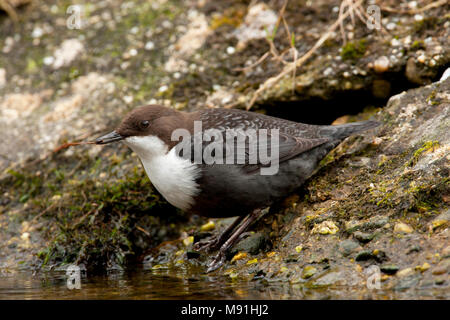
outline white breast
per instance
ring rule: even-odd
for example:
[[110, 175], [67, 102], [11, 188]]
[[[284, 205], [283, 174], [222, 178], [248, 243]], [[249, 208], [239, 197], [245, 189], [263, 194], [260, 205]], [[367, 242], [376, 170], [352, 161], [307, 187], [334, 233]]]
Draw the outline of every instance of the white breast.
[[200, 169], [188, 160], [178, 157], [175, 152], [175, 147], [168, 151], [167, 145], [164, 144], [162, 140], [155, 136], [148, 136], [138, 137], [137, 136], [127, 138], [123, 141], [140, 157], [145, 170], [150, 180], [155, 187], [164, 197], [167, 201], [176, 207], [187, 211], [194, 203], [194, 198], [200, 191], [198, 184], [196, 183], [196, 179], [200, 174]]

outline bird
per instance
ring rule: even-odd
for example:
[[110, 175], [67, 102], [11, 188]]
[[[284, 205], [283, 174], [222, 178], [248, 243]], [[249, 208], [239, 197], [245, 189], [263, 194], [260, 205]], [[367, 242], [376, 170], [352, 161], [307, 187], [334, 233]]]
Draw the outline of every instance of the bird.
[[[372, 120], [336, 125], [320, 125], [306, 124], [239, 109], [215, 108], [202, 109], [192, 112], [186, 112], [159, 105], [146, 105], [134, 109], [127, 113], [115, 130], [96, 139], [95, 143], [101, 145], [121, 141], [137, 154], [151, 183], [168, 202], [183, 211], [214, 218], [237, 217], [222, 234], [194, 244], [194, 249], [209, 252], [219, 251], [208, 265], [207, 272], [217, 270], [226, 260], [226, 254], [241, 238], [251, 225], [263, 215], [266, 208], [290, 195], [301, 186], [314, 173], [322, 159], [348, 136], [377, 127], [380, 123]], [[207, 161], [200, 156], [208, 155], [216, 161]], [[275, 156], [271, 158], [259, 156], [270, 154]], [[175, 140], [174, 132], [182, 133]], [[228, 136], [229, 132], [238, 134]]]

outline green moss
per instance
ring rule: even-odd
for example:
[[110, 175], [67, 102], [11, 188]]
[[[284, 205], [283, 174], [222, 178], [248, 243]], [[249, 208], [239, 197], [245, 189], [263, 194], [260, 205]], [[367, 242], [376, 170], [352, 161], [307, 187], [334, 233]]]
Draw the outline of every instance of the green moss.
[[421, 147], [414, 152], [412, 158], [407, 162], [407, 166], [411, 166], [415, 165], [422, 154], [427, 151], [432, 150], [433, 150], [439, 146], [439, 142], [437, 141], [427, 141], [423, 143], [422, 147]]
[[362, 57], [365, 53], [367, 48], [367, 40], [365, 39], [361, 39], [361, 40], [353, 42], [348, 42], [347, 44], [343, 46], [341, 52], [341, 56], [343, 60], [350, 60], [355, 61]]
[[423, 49], [425, 48], [424, 41], [420, 40], [415, 40], [411, 46], [411, 49], [415, 51], [420, 50], [418, 49]]

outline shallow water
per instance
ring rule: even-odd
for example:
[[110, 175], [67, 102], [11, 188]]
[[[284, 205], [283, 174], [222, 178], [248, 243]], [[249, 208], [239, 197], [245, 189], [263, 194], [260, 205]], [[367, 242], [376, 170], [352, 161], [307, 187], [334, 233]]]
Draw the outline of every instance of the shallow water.
[[104, 276], [81, 276], [80, 289], [69, 289], [67, 283], [67, 277], [64, 271], [45, 272], [34, 275], [29, 272], [18, 272], [7, 274], [0, 274], [0, 299], [221, 299], [363, 299], [445, 299], [448, 292], [444, 290], [430, 289], [424, 290], [412, 289], [405, 292], [397, 292], [393, 290], [369, 290], [364, 287], [337, 286], [317, 288], [310, 288], [300, 285], [294, 285], [284, 282], [268, 282], [264, 280], [248, 281], [233, 281], [226, 277], [212, 277], [207, 275], [193, 276], [173, 272], [168, 270], [155, 272], [146, 270], [137, 270], [133, 272], [113, 272]]

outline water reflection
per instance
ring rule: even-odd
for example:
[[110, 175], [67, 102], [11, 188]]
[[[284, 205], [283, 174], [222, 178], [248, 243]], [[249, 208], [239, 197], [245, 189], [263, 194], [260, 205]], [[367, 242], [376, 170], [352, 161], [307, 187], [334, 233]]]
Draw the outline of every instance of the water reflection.
[[227, 276], [215, 277], [199, 274], [194, 275], [188, 273], [163, 270], [157, 272], [146, 270], [139, 270], [132, 272], [114, 272], [104, 276], [91, 276], [81, 275], [81, 290], [69, 290], [67, 286], [67, 277], [64, 271], [58, 272], [41, 273], [33, 276], [30, 272], [19, 272], [0, 275], [0, 299], [379, 299], [426, 298], [445, 298], [445, 292], [429, 290], [414, 290], [406, 293], [382, 290], [369, 290], [363, 287], [336, 286], [320, 288], [309, 288], [300, 284], [291, 284], [284, 282], [269, 282], [263, 279], [254, 281], [231, 281]]

